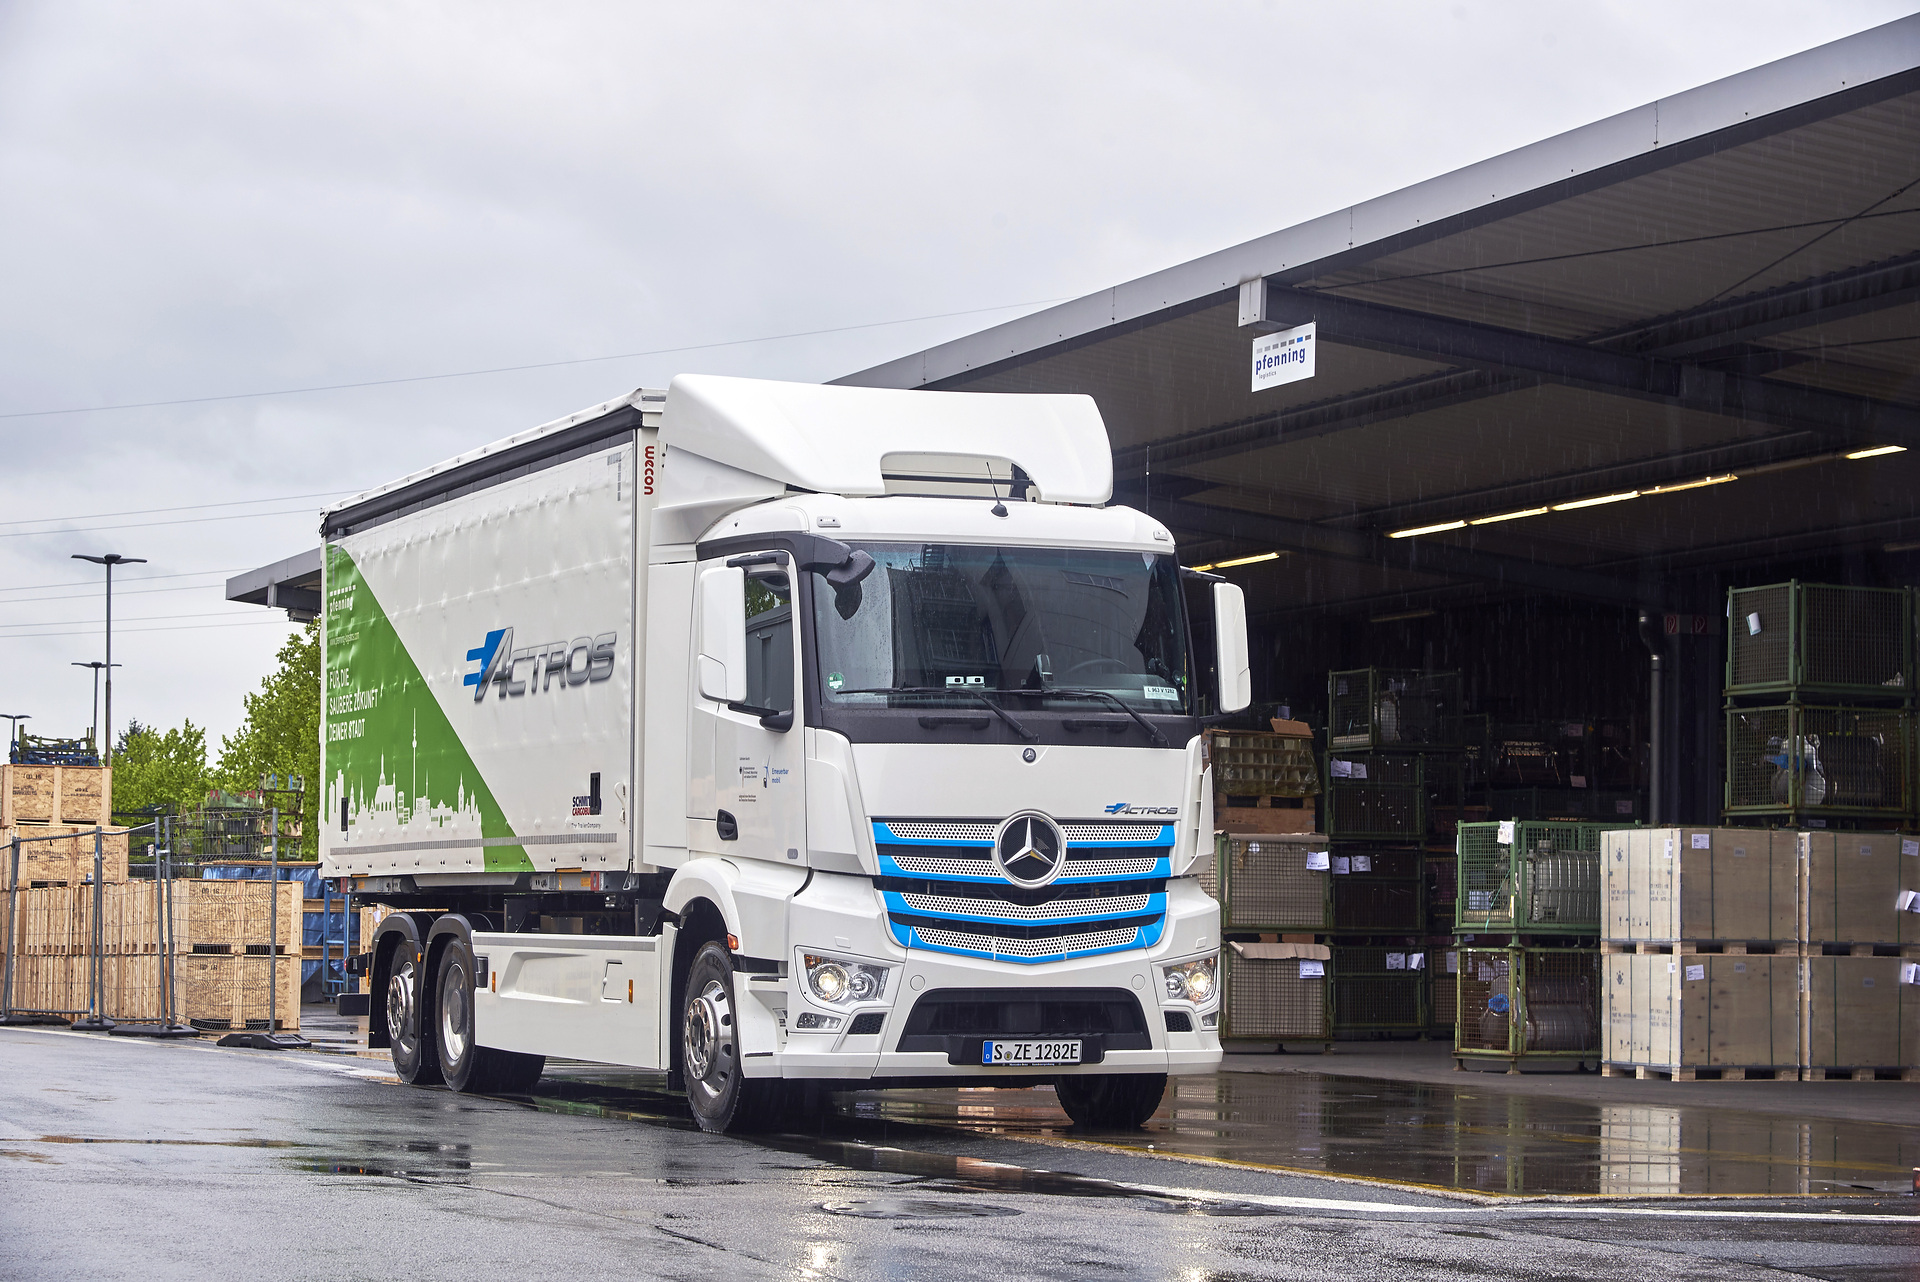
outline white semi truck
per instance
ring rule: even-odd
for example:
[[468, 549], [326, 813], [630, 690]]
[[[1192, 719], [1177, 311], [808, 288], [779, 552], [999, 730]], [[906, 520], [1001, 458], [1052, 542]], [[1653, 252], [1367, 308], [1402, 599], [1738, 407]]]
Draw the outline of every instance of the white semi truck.
[[325, 512], [321, 867], [359, 902], [389, 905], [365, 956], [371, 1036], [406, 1082], [470, 1091], [526, 1091], [550, 1055], [667, 1071], [710, 1131], [772, 1125], [836, 1088], [1050, 1083], [1080, 1125], [1137, 1127], [1158, 1107], [1168, 1075], [1209, 1071], [1218, 1063], [1218, 906], [1195, 879], [1213, 852], [1205, 721], [1250, 699], [1243, 599], [1235, 586], [1179, 568], [1167, 529], [1111, 499], [1111, 446], [1089, 397], [903, 392], [684, 375], [665, 392], [638, 391], [362, 494]]

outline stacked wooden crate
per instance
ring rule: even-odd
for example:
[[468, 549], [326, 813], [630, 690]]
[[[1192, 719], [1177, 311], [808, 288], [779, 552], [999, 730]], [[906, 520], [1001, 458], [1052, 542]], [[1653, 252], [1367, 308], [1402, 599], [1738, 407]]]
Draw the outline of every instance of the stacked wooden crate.
[[[210, 1032], [266, 1027], [269, 973], [279, 985], [278, 1028], [299, 1027], [299, 886], [281, 882], [277, 949], [270, 942], [272, 887], [268, 882], [184, 880], [172, 882], [170, 949], [162, 949], [161, 904], [154, 881], [144, 880], [99, 886], [98, 975], [100, 1012], [117, 1021], [154, 1021], [168, 1012]], [[13, 893], [14, 1009], [76, 1016], [93, 1008], [96, 888], [88, 884], [20, 888]], [[164, 985], [172, 983], [170, 1002]]]
[[[0, 764], [0, 890], [12, 885], [11, 839], [21, 837], [19, 866], [21, 886], [71, 885], [91, 880], [94, 874], [94, 828], [111, 824], [111, 770], [99, 767]], [[128, 879], [128, 844], [126, 832], [109, 830], [102, 839], [103, 884], [123, 883]]]
[[1606, 1071], [1611, 1075], [1694, 1079], [1920, 1077], [1920, 914], [1908, 910], [1920, 892], [1920, 839], [1895, 833], [1679, 828], [1608, 833], [1605, 841]]

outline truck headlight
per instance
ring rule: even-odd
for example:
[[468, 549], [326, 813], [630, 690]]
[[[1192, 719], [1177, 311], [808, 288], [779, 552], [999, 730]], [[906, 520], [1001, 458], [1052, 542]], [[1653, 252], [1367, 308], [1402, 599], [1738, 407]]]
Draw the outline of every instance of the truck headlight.
[[1197, 1005], [1204, 1005], [1215, 995], [1217, 957], [1211, 956], [1205, 958], [1162, 968], [1168, 999], [1191, 1002]]
[[803, 955], [809, 992], [817, 1000], [832, 1005], [847, 1005], [879, 999], [884, 993], [889, 968], [815, 955]]

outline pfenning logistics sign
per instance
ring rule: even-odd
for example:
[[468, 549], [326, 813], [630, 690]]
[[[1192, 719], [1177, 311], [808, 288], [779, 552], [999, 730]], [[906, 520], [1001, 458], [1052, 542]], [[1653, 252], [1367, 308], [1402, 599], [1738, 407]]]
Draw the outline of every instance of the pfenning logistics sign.
[[1316, 323], [1310, 322], [1297, 328], [1261, 336], [1254, 341], [1252, 352], [1251, 391], [1256, 391], [1313, 377], [1315, 369]]

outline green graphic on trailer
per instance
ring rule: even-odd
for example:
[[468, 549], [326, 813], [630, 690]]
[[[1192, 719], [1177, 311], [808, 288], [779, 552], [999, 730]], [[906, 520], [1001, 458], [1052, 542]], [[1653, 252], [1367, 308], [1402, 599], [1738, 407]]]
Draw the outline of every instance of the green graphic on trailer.
[[[441, 850], [459, 838], [499, 841], [517, 836], [424, 678], [350, 556], [338, 546], [327, 547], [326, 798], [323, 821], [345, 836], [340, 853], [350, 854], [356, 842], [400, 843], [433, 842]], [[522, 846], [503, 843], [484, 846], [485, 871], [528, 871], [534, 866]]]

